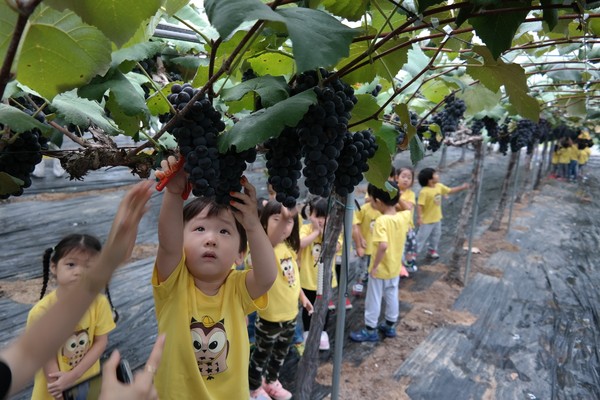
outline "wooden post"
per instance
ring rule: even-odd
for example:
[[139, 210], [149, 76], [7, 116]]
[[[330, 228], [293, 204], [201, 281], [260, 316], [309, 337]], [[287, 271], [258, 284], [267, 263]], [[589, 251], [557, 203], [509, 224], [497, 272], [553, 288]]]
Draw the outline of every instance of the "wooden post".
[[518, 158], [518, 153], [512, 152], [510, 156], [506, 174], [503, 183], [500, 197], [500, 201], [496, 210], [494, 214], [492, 222], [490, 225], [489, 230], [494, 231], [500, 230], [502, 220], [508, 198], [508, 191], [509, 185], [515, 165], [516, 161]]

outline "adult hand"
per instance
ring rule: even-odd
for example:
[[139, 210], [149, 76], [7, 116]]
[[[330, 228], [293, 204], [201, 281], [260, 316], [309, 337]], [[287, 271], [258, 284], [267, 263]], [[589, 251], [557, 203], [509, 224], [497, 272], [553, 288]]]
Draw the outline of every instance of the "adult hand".
[[103, 369], [103, 378], [100, 397], [99, 400], [112, 400], [116, 399], [131, 400], [159, 399], [153, 384], [153, 379], [161, 359], [165, 341], [165, 334], [158, 337], [151, 353], [143, 370], [136, 373], [132, 384], [124, 384], [118, 381], [116, 373], [120, 358], [119, 350], [115, 350], [104, 364]]

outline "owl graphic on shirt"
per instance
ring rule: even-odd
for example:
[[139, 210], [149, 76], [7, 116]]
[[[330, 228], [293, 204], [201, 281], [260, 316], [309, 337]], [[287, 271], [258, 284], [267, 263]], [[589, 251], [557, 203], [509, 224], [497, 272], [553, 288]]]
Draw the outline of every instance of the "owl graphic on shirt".
[[71, 369], [78, 365], [81, 360], [88, 351], [91, 345], [87, 329], [83, 329], [75, 332], [68, 338], [62, 349], [61, 353], [66, 364], [70, 366]]
[[228, 369], [227, 362], [227, 357], [229, 350], [229, 342], [227, 338], [227, 333], [223, 321], [215, 322], [210, 316], [203, 316], [199, 322], [192, 318], [190, 326], [192, 345], [198, 367], [202, 376], [206, 376], [208, 380], [214, 379], [214, 375], [223, 372]]
[[280, 260], [280, 266], [282, 270], [283, 275], [287, 280], [288, 286], [290, 287], [294, 287], [296, 282], [295, 272], [294, 271], [292, 259], [291, 257], [287, 257]]

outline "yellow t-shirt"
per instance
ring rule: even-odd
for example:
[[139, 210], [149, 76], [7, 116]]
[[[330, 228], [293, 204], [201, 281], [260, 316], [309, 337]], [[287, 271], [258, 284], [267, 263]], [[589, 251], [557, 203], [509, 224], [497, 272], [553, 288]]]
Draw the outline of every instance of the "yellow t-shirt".
[[370, 255], [373, 253], [373, 249], [372, 236], [373, 228], [376, 218], [382, 214], [379, 211], [373, 208], [371, 203], [369, 202], [363, 205], [360, 210], [355, 211], [353, 215], [353, 225], [359, 225], [360, 232], [366, 241], [367, 244], [364, 255]]
[[578, 158], [578, 163], [582, 165], [585, 165], [588, 161], [591, 154], [591, 148], [589, 147], [587, 147], [579, 151]]
[[[92, 346], [95, 337], [107, 334], [115, 328], [111, 307], [105, 295], [98, 295], [77, 325], [73, 328], [73, 333], [57, 353], [58, 366], [60, 371], [70, 371], [78, 364]], [[32, 323], [46, 313], [48, 309], [56, 303], [57, 299], [56, 291], [52, 291], [33, 306], [28, 315], [27, 326], [30, 327]], [[42, 369], [35, 374], [34, 386], [31, 398], [36, 400], [45, 399], [50, 400], [54, 398], [47, 392], [47, 381], [44, 373]], [[99, 373], [100, 369], [100, 363], [97, 359], [93, 366], [85, 372], [77, 382], [81, 382]], [[40, 332], [40, 340], [44, 339], [44, 332]]]
[[380, 242], [384, 242], [388, 245], [383, 258], [377, 268], [376, 278], [381, 279], [390, 279], [399, 276], [402, 263], [402, 259], [406, 238], [410, 225], [410, 211], [406, 210], [392, 215], [385, 214], [380, 216], [375, 223], [373, 235], [374, 251], [368, 270], [371, 272], [375, 261], [377, 249]]
[[559, 154], [558, 150], [552, 153], [551, 162], [551, 164], [559, 164]]
[[570, 153], [569, 148], [565, 148], [561, 147], [561, 148], [557, 150], [558, 156], [558, 163], [561, 164], [568, 164], [570, 161]]
[[569, 153], [570, 157], [570, 161], [576, 161], [578, 160], [579, 150], [577, 144], [574, 144], [568, 148]]
[[407, 202], [411, 203], [413, 205], [413, 209], [411, 210], [410, 217], [410, 228], [414, 228], [414, 215], [416, 204], [416, 196], [413, 190], [409, 188], [410, 189], [407, 189], [401, 194], [400, 199]]
[[[304, 289], [315, 291], [317, 290], [317, 282], [318, 266], [317, 261], [321, 253], [323, 236], [319, 236], [310, 245], [300, 250], [300, 277], [301, 287]], [[312, 224], [303, 224], [300, 230], [300, 239], [308, 235], [312, 232]], [[331, 264], [332, 272], [332, 288], [337, 287], [337, 280], [334, 269], [335, 261], [335, 257], [334, 257]], [[341, 235], [337, 242], [341, 244]]]
[[300, 292], [300, 282], [298, 265], [296, 261], [296, 253], [285, 243], [280, 243], [274, 249], [275, 256], [278, 267], [278, 275], [272, 287], [268, 290], [269, 300], [269, 306], [258, 312], [259, 316], [264, 319], [271, 322], [285, 322], [295, 320], [298, 313], [298, 303]]
[[250, 297], [245, 284], [246, 275], [249, 271], [232, 270], [216, 295], [208, 296], [195, 287], [194, 278], [186, 268], [184, 256], [170, 276], [164, 282], [159, 282], [155, 264], [152, 280], [154, 300], [159, 333], [166, 333], [166, 340], [162, 359], [155, 378], [155, 384], [160, 400], [200, 399], [209, 400], [232, 399], [247, 399], [249, 395], [248, 378], [249, 356], [249, 345], [245, 316], [256, 309], [262, 309], [268, 305], [268, 294], [264, 295], [255, 300]]
[[429, 224], [439, 222], [443, 217], [441, 203], [442, 205], [442, 196], [447, 194], [450, 192], [450, 188], [438, 182], [434, 187], [423, 187], [420, 192], [418, 198], [418, 205], [423, 206], [422, 219], [422, 224]]

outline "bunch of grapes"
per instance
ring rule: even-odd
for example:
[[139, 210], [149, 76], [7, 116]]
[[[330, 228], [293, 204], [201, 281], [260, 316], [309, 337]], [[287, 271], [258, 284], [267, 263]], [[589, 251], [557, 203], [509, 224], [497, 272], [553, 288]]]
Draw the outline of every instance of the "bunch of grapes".
[[539, 139], [539, 143], [543, 143], [549, 140], [550, 140], [551, 130], [551, 125], [549, 121], [541, 117], [538, 123]]
[[[213, 107], [211, 101], [203, 94], [193, 105], [190, 111], [176, 123], [171, 132], [174, 136], [179, 146], [180, 152], [185, 158], [184, 170], [189, 174], [189, 179], [193, 187], [192, 193], [196, 196], [216, 196], [216, 200], [221, 203], [226, 204], [230, 201], [229, 191], [239, 191], [241, 187], [239, 182], [247, 162], [254, 162], [257, 153], [252, 149], [239, 153], [233, 147], [224, 154], [218, 153], [217, 140], [219, 133], [225, 129], [225, 125], [221, 118], [221, 114]], [[198, 89], [194, 89], [189, 83], [182, 85], [176, 84], [171, 87], [171, 93], [168, 97], [169, 102], [179, 111], [187, 105], [193, 96], [198, 93]]]
[[281, 203], [286, 207], [291, 208], [295, 206], [300, 193], [297, 182], [301, 175], [302, 166], [300, 146], [297, 132], [295, 128], [286, 127], [278, 137], [267, 140], [264, 145], [267, 151], [265, 154], [267, 171], [269, 176], [268, 181], [272, 186], [276, 194], [276, 200]]
[[433, 122], [439, 125], [443, 136], [445, 137], [457, 130], [459, 123], [463, 116], [466, 109], [465, 101], [456, 98], [452, 94], [445, 97], [445, 106], [443, 111], [438, 113], [433, 116]]
[[[0, 199], [6, 199], [11, 196], [19, 196], [23, 194], [23, 189], [30, 187], [32, 182], [30, 175], [34, 170], [35, 166], [43, 160], [41, 151], [48, 149], [48, 141], [37, 128], [32, 130], [19, 133], [11, 133], [5, 146], [0, 152], [0, 172], [4, 172], [22, 181], [23, 185], [18, 189], [12, 193], [0, 195]], [[43, 112], [39, 112], [35, 116], [40, 122], [45, 123], [45, 116]], [[34, 115], [30, 109], [23, 110], [30, 115]], [[0, 130], [5, 129], [0, 123]]]
[[377, 97], [380, 92], [382, 88], [382, 86], [381, 84], [377, 84], [375, 88], [371, 93], [373, 97]]
[[477, 136], [481, 134], [481, 130], [485, 127], [485, 123], [480, 119], [474, 119], [472, 122], [471, 127], [471, 131], [470, 135], [475, 136]]
[[[347, 130], [347, 124], [351, 117], [350, 112], [357, 101], [352, 87], [337, 79], [333, 79], [323, 86], [316, 86], [319, 82], [319, 77], [316, 71], [307, 71], [297, 77], [293, 92], [298, 93], [313, 87], [319, 103], [310, 106], [308, 110], [296, 127], [298, 134], [305, 166], [302, 171], [306, 179], [305, 184], [311, 194], [326, 197], [330, 195], [338, 164], [337, 160], [344, 143], [344, 136]], [[322, 68], [319, 72], [324, 80], [331, 74]]]
[[527, 154], [531, 154], [533, 150], [533, 144], [535, 141], [535, 131], [537, 127], [535, 123], [530, 120], [526, 119], [522, 119], [517, 122], [516, 129], [512, 132], [510, 140], [510, 146], [512, 152], [517, 152], [523, 147], [527, 147]]
[[378, 147], [376, 143], [375, 138], [368, 130], [353, 133], [347, 132], [344, 137], [344, 144], [339, 159], [339, 164], [338, 168], [335, 172], [335, 177], [334, 184], [336, 192], [341, 196], [346, 196], [354, 191], [354, 187], [358, 185], [363, 179], [363, 173], [369, 169], [367, 162], [369, 158], [373, 157]]
[[491, 142], [494, 143], [498, 142], [499, 136], [499, 129], [497, 121], [490, 117], [486, 116], [484, 117], [483, 117], [482, 121], [487, 132]]

